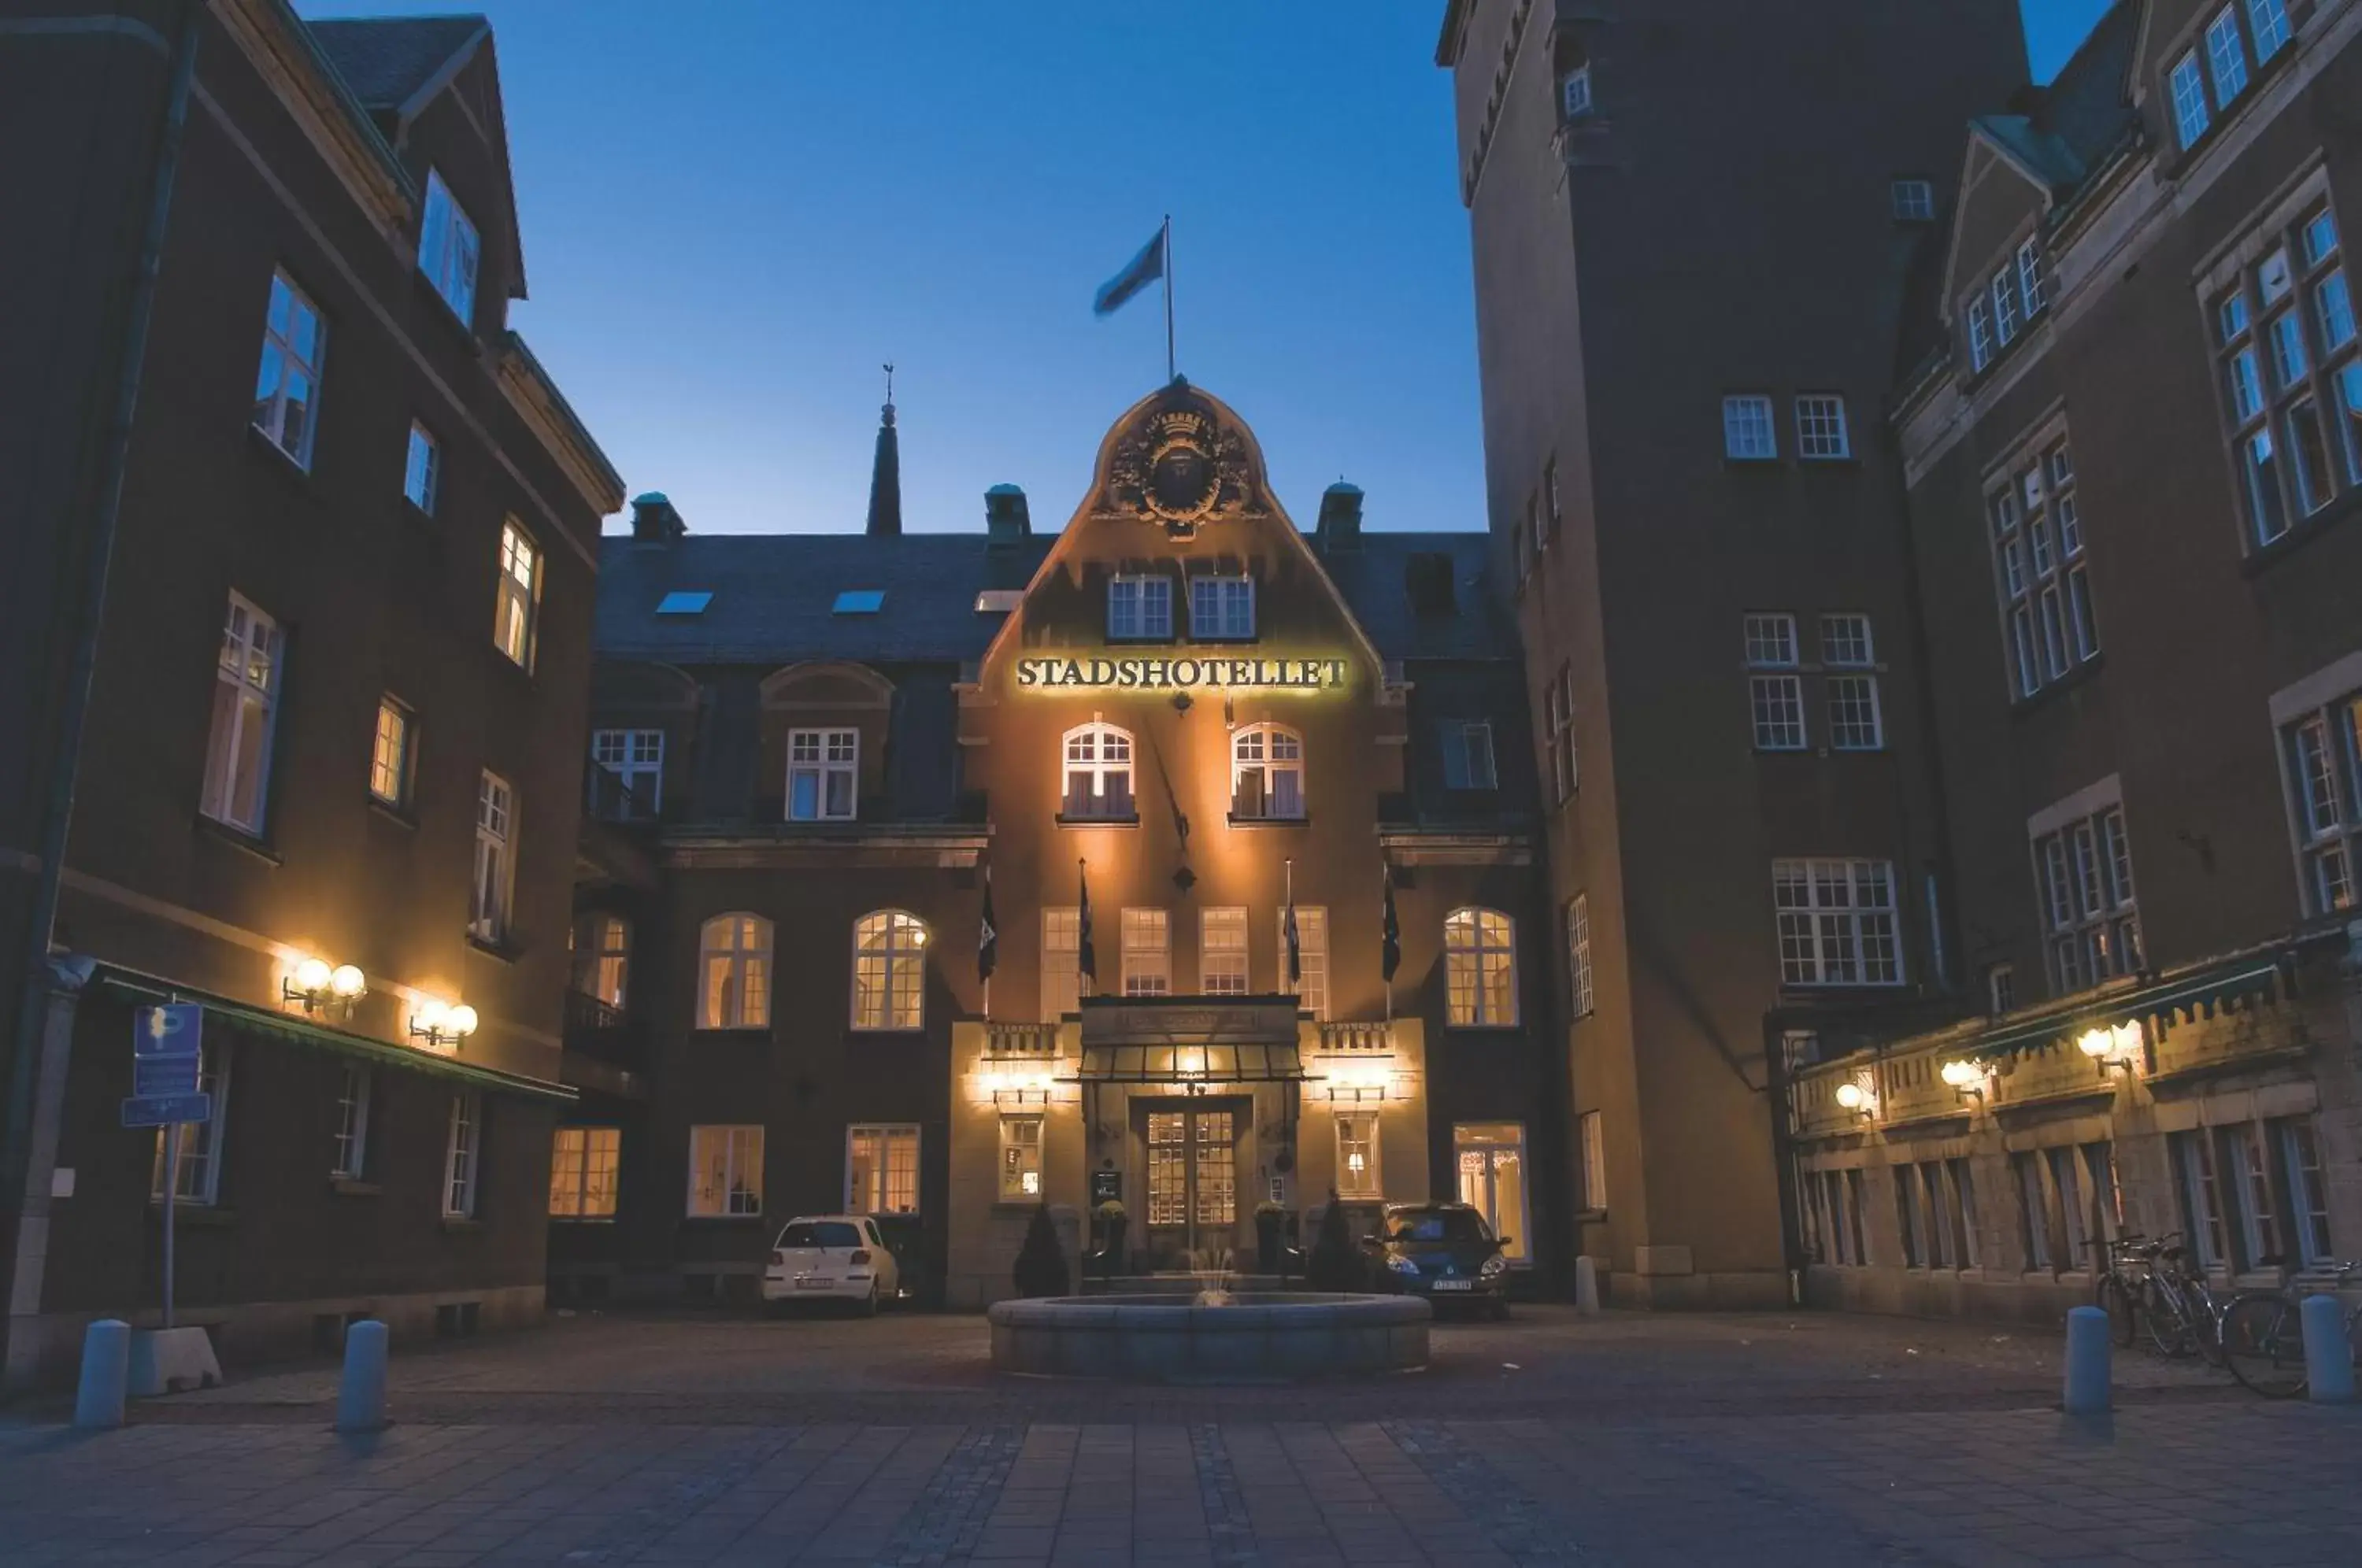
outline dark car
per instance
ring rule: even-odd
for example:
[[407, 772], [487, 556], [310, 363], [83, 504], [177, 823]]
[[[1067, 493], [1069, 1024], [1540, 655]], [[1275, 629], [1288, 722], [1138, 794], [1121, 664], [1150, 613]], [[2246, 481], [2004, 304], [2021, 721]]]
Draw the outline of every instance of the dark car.
[[1510, 1238], [1496, 1236], [1484, 1215], [1473, 1207], [1459, 1202], [1388, 1205], [1382, 1230], [1366, 1239], [1379, 1290], [1426, 1297], [1439, 1309], [1463, 1303], [1498, 1319], [1507, 1316], [1508, 1267], [1503, 1251]]

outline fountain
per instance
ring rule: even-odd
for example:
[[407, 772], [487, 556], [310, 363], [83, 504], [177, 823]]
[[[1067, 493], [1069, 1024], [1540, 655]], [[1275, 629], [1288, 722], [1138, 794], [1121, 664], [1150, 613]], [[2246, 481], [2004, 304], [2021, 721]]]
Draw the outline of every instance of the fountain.
[[1171, 1382], [1275, 1382], [1341, 1375], [1365, 1375], [1426, 1366], [1431, 1309], [1418, 1297], [1297, 1292], [1232, 1292], [1219, 1279], [1188, 1296], [1140, 1294], [1011, 1299], [990, 1306], [991, 1362], [996, 1370], [1031, 1374]]

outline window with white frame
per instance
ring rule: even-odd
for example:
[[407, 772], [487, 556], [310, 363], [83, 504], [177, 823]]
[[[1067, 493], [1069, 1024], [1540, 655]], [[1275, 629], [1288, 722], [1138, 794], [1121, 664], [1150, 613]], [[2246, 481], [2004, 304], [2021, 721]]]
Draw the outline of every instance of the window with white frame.
[[2285, 0], [2231, 0], [2206, 18], [2197, 36], [2168, 67], [2167, 83], [2179, 148], [2187, 151], [2212, 129], [2216, 115], [2228, 109], [2249, 88], [2256, 70], [2277, 56], [2293, 37]]
[[914, 1214], [920, 1211], [920, 1128], [914, 1125], [855, 1125], [848, 1128], [846, 1165], [846, 1211], [857, 1214]]
[[496, 595], [495, 643], [502, 654], [521, 668], [531, 669], [536, 653], [538, 605], [542, 591], [543, 560], [541, 551], [515, 518], [503, 521]]
[[613, 1220], [617, 1212], [620, 1159], [620, 1129], [613, 1127], [565, 1126], [554, 1130], [548, 1213], [555, 1220]]
[[320, 400], [320, 377], [325, 348], [325, 326], [316, 307], [282, 271], [273, 275], [267, 310], [265, 336], [254, 400], [252, 424], [257, 430], [301, 468], [309, 468]]
[[592, 734], [592, 759], [622, 786], [622, 790], [602, 792], [599, 797], [603, 814], [616, 820], [653, 819], [660, 813], [666, 732], [660, 729], [600, 729]]
[[2325, 1262], [2332, 1256], [2324, 1169], [2313, 1118], [2296, 1115], [2267, 1121], [2264, 1128], [2280, 1162], [2279, 1167], [2286, 1185], [2286, 1203], [2290, 1238], [2295, 1243], [2294, 1261], [2311, 1268]]
[[789, 732], [787, 814], [789, 821], [850, 821], [857, 814], [859, 734], [854, 728], [795, 729]]
[[2019, 244], [2015, 255], [2017, 282], [2025, 321], [2030, 328], [2036, 317], [2047, 308], [2047, 293], [2042, 276], [2042, 252], [2038, 238], [2030, 237]]
[[1067, 819], [1093, 821], [1131, 821], [1137, 815], [1132, 787], [1134, 747], [1131, 733], [1096, 719], [1091, 723], [1068, 731], [1062, 736], [1065, 790], [1061, 814]]
[[419, 265], [431, 283], [461, 321], [472, 326], [480, 246], [477, 229], [447, 187], [438, 171], [430, 170], [421, 229]]
[[1451, 720], [1440, 726], [1445, 788], [1451, 790], [1490, 790], [1497, 788], [1491, 723], [1485, 721], [1466, 721]]
[[1173, 580], [1167, 576], [1123, 574], [1112, 577], [1108, 585], [1107, 626], [1109, 641], [1170, 640], [1173, 635], [1172, 600]]
[[1594, 983], [1586, 894], [1577, 894], [1567, 903], [1566, 924], [1571, 1017], [1579, 1018], [1590, 1015], [1595, 1010]]
[[414, 775], [414, 717], [406, 706], [389, 695], [381, 698], [374, 726], [369, 787], [374, 799], [399, 811], [408, 808]]
[[773, 936], [772, 922], [754, 914], [734, 911], [710, 918], [701, 925], [700, 996], [697, 1028], [708, 1030], [768, 1027]]
[[1998, 348], [2006, 348], [2015, 340], [2019, 326], [2018, 302], [2014, 268], [2005, 260], [1990, 281], [1988, 293], [1992, 308], [1992, 323]]
[[2240, 1270], [2244, 1262], [2234, 1249], [2234, 1211], [2227, 1208], [2231, 1191], [2223, 1180], [2219, 1140], [2223, 1128], [2202, 1128], [2169, 1133], [2169, 1147], [2173, 1162], [2184, 1230], [2191, 1250], [2202, 1268]]
[[1773, 862], [1776, 922], [1783, 985], [1833, 987], [1893, 986], [1904, 981], [1895, 893], [1891, 862], [1865, 859], [1796, 859]]
[[265, 824], [273, 737], [282, 672], [282, 637], [276, 622], [235, 592], [229, 597], [224, 638], [219, 654], [201, 805], [204, 815], [250, 834], [260, 835]]
[[620, 1010], [624, 1005], [628, 977], [631, 922], [620, 914], [596, 912], [588, 918], [589, 933], [588, 950], [578, 956], [580, 988], [612, 1009]]
[[1743, 617], [1744, 656], [1749, 671], [1750, 709], [1755, 749], [1769, 751], [1802, 750], [1808, 743], [1801, 682], [1798, 640], [1794, 616], [1784, 613], [1756, 613]]
[[365, 1066], [348, 1065], [342, 1068], [331, 1172], [334, 1177], [358, 1181], [365, 1176], [368, 1164], [368, 1142], [371, 1078], [370, 1070]]
[[2006, 468], [1986, 502], [2014, 692], [2022, 701], [2096, 658], [2101, 651], [2070, 446], [2063, 429], [2039, 442]]
[[1560, 83], [1560, 109], [1562, 122], [1572, 123], [1589, 118], [1595, 112], [1591, 63], [1586, 61], [1568, 68]]
[[1206, 995], [1244, 996], [1249, 992], [1249, 942], [1247, 911], [1242, 906], [1202, 909], [1200, 940], [1200, 992]]
[[1168, 912], [1161, 908], [1124, 908], [1120, 913], [1122, 994], [1129, 997], [1164, 996], [1171, 993], [1171, 959]]
[[1570, 663], [1562, 663], [1546, 689], [1546, 744], [1553, 802], [1562, 803], [1572, 797], [1579, 785], [1578, 761], [1573, 725], [1573, 696]]
[[1997, 963], [1989, 966], [1986, 972], [1989, 1013], [1997, 1017], [2014, 1011], [2016, 1005], [2014, 966], [2006, 963]]
[[1325, 906], [1296, 906], [1297, 978], [1290, 979], [1286, 925], [1287, 911], [1283, 906], [1278, 912], [1277, 971], [1282, 992], [1296, 995], [1300, 1009], [1320, 1021], [1329, 1019], [1329, 915]]
[[1448, 1022], [1454, 1027], [1513, 1027], [1518, 1022], [1514, 922], [1507, 914], [1489, 909], [1464, 908], [1451, 911], [1445, 921]]
[[1829, 744], [1834, 750], [1878, 750], [1884, 745], [1871, 624], [1867, 615], [1848, 613], [1824, 614], [1820, 621]]
[[918, 918], [905, 911], [889, 910], [865, 914], [855, 922], [852, 1025], [856, 1030], [915, 1030], [922, 1027], [927, 929]]
[[1775, 460], [1779, 455], [1772, 398], [1761, 394], [1729, 394], [1722, 402], [1727, 458], [1748, 461]]
[[1972, 370], [1981, 372], [1991, 364], [1996, 353], [1989, 309], [1984, 294], [1980, 292], [1969, 297], [1965, 309], [1966, 330]]
[[2063, 996], [2141, 969], [2143, 957], [2128, 838], [2121, 806], [2110, 805], [2092, 814], [2039, 833], [2032, 842], [2043, 904], [2052, 994]]
[[180, 1203], [207, 1206], [218, 1203], [231, 1061], [228, 1046], [213, 1042], [202, 1042], [197, 1091], [210, 1097], [211, 1117], [205, 1123], [179, 1123], [158, 1131], [150, 1195], [160, 1201], [164, 1192], [169, 1152], [165, 1140], [176, 1128], [180, 1135], [177, 1193]]
[[2335, 215], [2320, 195], [2287, 223], [2267, 227], [2211, 304], [2232, 453], [2252, 547], [2268, 545], [2362, 483], [2362, 347]]
[[1378, 1114], [1373, 1110], [1358, 1110], [1335, 1113], [1337, 1194], [1340, 1198], [1351, 1200], [1378, 1199], [1384, 1196], [1379, 1160]]
[[764, 1158], [765, 1129], [759, 1125], [695, 1125], [690, 1128], [690, 1164], [687, 1211], [690, 1218], [759, 1218], [764, 1208]]
[[451, 1099], [447, 1132], [443, 1204], [443, 1214], [448, 1219], [474, 1219], [478, 1206], [482, 1125], [482, 1105], [477, 1091], [455, 1093]]
[[1799, 457], [1808, 460], [1836, 460], [1851, 457], [1845, 401], [1842, 395], [1827, 393], [1799, 393], [1795, 402]]
[[1191, 637], [1199, 641], [1244, 641], [1255, 637], [1255, 598], [1253, 579], [1243, 575], [1199, 575], [1189, 580]]
[[1054, 1023], [1078, 1010], [1080, 991], [1079, 949], [1080, 934], [1079, 908], [1049, 906], [1042, 911], [1043, 953], [1041, 966], [1041, 998], [1043, 1022]]
[[1605, 1168], [1603, 1113], [1596, 1110], [1584, 1112], [1579, 1117], [1579, 1137], [1582, 1163], [1582, 1187], [1580, 1199], [1584, 1209], [1603, 1213], [1607, 1206], [1607, 1182]]
[[440, 471], [439, 444], [423, 425], [414, 420], [410, 426], [405, 463], [404, 493], [407, 500], [422, 513], [432, 515], [436, 510]]
[[1043, 1192], [1043, 1134], [1044, 1117], [1037, 1113], [1003, 1115], [999, 1120], [999, 1197], [1004, 1201], [1025, 1201], [1039, 1198]]
[[508, 782], [486, 769], [480, 776], [469, 926], [470, 933], [483, 942], [497, 943], [505, 939], [510, 924], [515, 867], [516, 814], [513, 792]]
[[1303, 741], [1297, 733], [1277, 724], [1246, 725], [1232, 735], [1232, 817], [1242, 820], [1297, 820], [1305, 815]]
[[1936, 218], [1935, 191], [1932, 182], [1923, 179], [1897, 179], [1892, 184], [1892, 210], [1895, 220], [1906, 222], [1931, 222]]
[[2357, 689], [2283, 725], [2281, 735], [2303, 896], [2307, 913], [2323, 914], [2353, 908], [2356, 902], [2355, 865], [2362, 847], [2362, 690]]

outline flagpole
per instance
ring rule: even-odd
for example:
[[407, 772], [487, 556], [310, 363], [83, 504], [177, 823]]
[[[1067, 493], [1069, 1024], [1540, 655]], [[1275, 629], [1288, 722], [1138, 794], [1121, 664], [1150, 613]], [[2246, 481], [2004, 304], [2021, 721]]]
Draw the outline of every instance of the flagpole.
[[[1390, 1025], [1394, 1016], [1394, 999], [1392, 990], [1391, 977], [1383, 975], [1384, 963], [1382, 952], [1382, 981], [1385, 991], [1385, 1015], [1386, 1022]], [[1382, 922], [1386, 903], [1390, 901], [1391, 893], [1390, 879], [1390, 869], [1382, 858]]]
[[1164, 263], [1163, 275], [1168, 341], [1168, 383], [1177, 377], [1175, 347], [1172, 259], [1171, 255], [1171, 222], [1169, 214], [1164, 216], [1163, 230]]

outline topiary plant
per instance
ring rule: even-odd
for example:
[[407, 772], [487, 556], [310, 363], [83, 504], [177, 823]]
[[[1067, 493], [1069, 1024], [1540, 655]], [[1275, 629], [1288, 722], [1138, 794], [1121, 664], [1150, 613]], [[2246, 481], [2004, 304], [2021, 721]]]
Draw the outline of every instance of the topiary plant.
[[1333, 1186], [1328, 1192], [1327, 1200], [1307, 1270], [1309, 1282], [1316, 1291], [1349, 1292], [1361, 1289], [1364, 1275], [1364, 1260], [1349, 1230], [1346, 1212]]
[[1013, 1280], [1019, 1294], [1029, 1298], [1068, 1295], [1072, 1285], [1069, 1267], [1046, 1201], [1036, 1206], [1014, 1264]]

